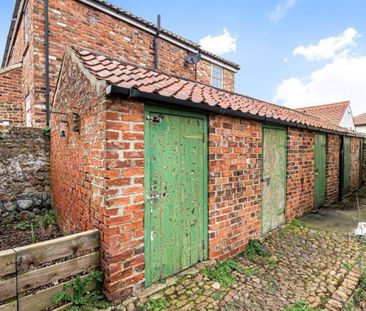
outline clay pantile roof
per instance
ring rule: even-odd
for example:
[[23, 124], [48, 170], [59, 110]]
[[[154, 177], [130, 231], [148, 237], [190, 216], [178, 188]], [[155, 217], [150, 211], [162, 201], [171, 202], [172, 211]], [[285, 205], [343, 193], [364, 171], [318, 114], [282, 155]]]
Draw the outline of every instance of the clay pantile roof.
[[354, 118], [353, 117], [354, 123], [356, 126], [366, 125], [366, 113], [363, 113], [363, 114], [356, 116]]
[[322, 105], [312, 106], [308, 107], [298, 108], [296, 110], [300, 111], [309, 115], [310, 115], [324, 119], [325, 121], [333, 123], [339, 126], [342, 119], [348, 106], [350, 105], [349, 101], [344, 101], [346, 102], [342, 102]]
[[266, 117], [275, 120], [295, 123], [325, 130], [351, 134], [355, 136], [355, 133], [319, 118], [285, 107], [272, 104], [246, 96], [212, 87], [201, 83], [167, 75], [163, 73], [146, 68], [134, 66], [99, 54], [93, 51], [72, 47], [71, 50], [75, 52], [82, 64], [98, 79], [106, 81], [109, 85], [116, 86], [125, 89], [132, 89], [151, 94], [157, 94], [169, 98], [178, 99], [192, 102], [198, 104], [203, 104], [224, 109], [229, 109], [256, 116]]

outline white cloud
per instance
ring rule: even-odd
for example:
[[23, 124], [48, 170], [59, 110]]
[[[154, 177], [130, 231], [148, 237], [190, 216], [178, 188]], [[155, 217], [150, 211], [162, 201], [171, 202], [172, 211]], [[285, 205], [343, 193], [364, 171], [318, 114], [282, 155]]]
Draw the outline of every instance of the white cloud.
[[296, 47], [293, 51], [293, 55], [300, 55], [304, 56], [307, 60], [312, 61], [316, 61], [324, 59], [330, 59], [334, 57], [337, 53], [354, 44], [356, 38], [360, 37], [360, 34], [353, 28], [348, 28], [342, 33], [337, 36], [333, 37], [329, 37], [321, 40], [315, 45], [303, 45]]
[[202, 48], [215, 54], [221, 55], [225, 53], [231, 52], [235, 52], [236, 50], [236, 37], [233, 36], [228, 30], [224, 28], [222, 34], [217, 35], [215, 36], [209, 35], [201, 39], [199, 43], [202, 47]]
[[277, 4], [276, 8], [272, 11], [267, 14], [268, 18], [272, 23], [276, 23], [278, 22], [285, 17], [289, 10], [295, 5], [298, 0], [285, 0], [284, 2]]
[[354, 116], [366, 111], [366, 56], [355, 56], [345, 53], [335, 57], [332, 62], [317, 70], [311, 73], [309, 77], [305, 78], [301, 78], [293, 77], [283, 80], [277, 88], [276, 93], [273, 100], [279, 103], [293, 108], [350, 100]]

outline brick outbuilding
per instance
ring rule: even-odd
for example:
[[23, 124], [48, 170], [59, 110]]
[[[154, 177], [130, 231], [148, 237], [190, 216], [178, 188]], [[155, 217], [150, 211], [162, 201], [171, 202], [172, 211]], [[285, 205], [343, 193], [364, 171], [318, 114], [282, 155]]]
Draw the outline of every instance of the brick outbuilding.
[[[238, 254], [245, 249], [249, 239], [258, 238], [285, 223], [311, 210], [314, 206], [338, 200], [345, 175], [349, 183], [349, 192], [357, 189], [359, 182], [359, 148], [361, 139], [347, 130], [294, 110], [278, 106], [193, 81], [179, 78], [130, 64], [81, 48], [67, 48], [65, 54], [53, 101], [51, 151], [52, 201], [64, 229], [74, 232], [97, 227], [101, 232], [102, 266], [106, 276], [105, 288], [108, 298], [117, 300], [207, 258], [221, 260]], [[340, 151], [349, 145], [348, 154]]]

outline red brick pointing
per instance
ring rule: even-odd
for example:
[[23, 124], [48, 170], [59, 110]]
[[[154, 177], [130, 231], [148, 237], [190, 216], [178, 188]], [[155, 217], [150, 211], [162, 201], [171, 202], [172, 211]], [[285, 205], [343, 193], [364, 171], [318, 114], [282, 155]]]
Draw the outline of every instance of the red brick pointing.
[[[80, 45], [112, 56], [134, 64], [153, 68], [154, 60], [154, 34], [109, 14], [76, 0], [49, 0], [49, 28], [50, 96], [52, 100], [65, 50], [68, 45]], [[22, 62], [26, 73], [22, 87], [26, 93], [31, 94], [32, 118], [36, 127], [45, 127], [45, 72], [44, 1], [38, 0], [28, 0], [23, 11], [19, 13], [20, 26], [18, 31], [13, 31], [14, 41], [7, 65]], [[197, 73], [194, 65], [187, 65], [184, 60], [187, 55], [193, 51], [166, 40], [161, 36], [159, 43], [159, 69], [166, 73], [194, 80], [197, 76], [198, 81], [209, 84], [211, 83], [211, 61], [203, 58], [197, 65]], [[236, 65], [217, 57], [213, 57], [214, 61], [230, 66], [234, 66], [232, 70], [223, 67], [223, 88], [233, 91]], [[23, 12], [27, 12], [30, 21], [29, 34], [29, 42], [25, 42], [24, 24], [25, 16]]]
[[351, 138], [351, 156], [350, 177], [350, 190], [351, 192], [355, 191], [359, 188], [360, 184], [360, 139], [356, 138]]
[[339, 193], [339, 170], [340, 158], [341, 138], [340, 136], [327, 134], [327, 150], [326, 181], [327, 179], [326, 188], [326, 204], [330, 204], [338, 201]]
[[262, 152], [261, 142], [262, 138], [262, 123], [224, 116], [210, 115], [209, 122], [209, 237], [209, 257], [222, 260], [243, 251], [249, 239], [259, 237], [261, 232], [260, 220], [261, 202], [261, 185], [260, 180]]
[[286, 213], [287, 221], [290, 221], [295, 218], [299, 217], [308, 212], [313, 208], [314, 200], [314, 140], [315, 142], [314, 133], [304, 130], [300, 130], [292, 128], [288, 128], [287, 159], [287, 198]]
[[21, 64], [17, 64], [0, 70], [0, 122], [3, 121], [5, 125], [9, 125], [20, 126], [24, 125], [24, 105], [25, 99], [23, 96], [22, 87], [21, 89], [22, 81], [22, 68]]

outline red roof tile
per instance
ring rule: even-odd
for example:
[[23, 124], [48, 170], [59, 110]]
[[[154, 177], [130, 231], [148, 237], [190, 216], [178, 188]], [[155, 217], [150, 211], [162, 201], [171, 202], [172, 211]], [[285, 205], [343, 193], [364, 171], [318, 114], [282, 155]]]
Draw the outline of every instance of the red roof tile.
[[350, 105], [349, 101], [344, 101], [346, 102], [342, 102], [322, 105], [314, 106], [299, 108], [295, 109], [297, 110], [310, 115], [323, 119], [324, 121], [333, 123], [339, 126], [342, 119], [348, 106]]
[[242, 95], [219, 89], [200, 83], [166, 75], [162, 73], [148, 69], [130, 65], [107, 57], [103, 57], [93, 51], [81, 50], [77, 48], [72, 48], [84, 66], [94, 75], [101, 80], [105, 80], [108, 84], [124, 88], [133, 88], [142, 92], [156, 94], [167, 97], [190, 101], [199, 104], [205, 104], [218, 107], [225, 109], [230, 109], [253, 115], [264, 116], [277, 120], [285, 121], [322, 129], [345, 133], [355, 134], [332, 123], [313, 115], [309, 115], [289, 108], [272, 104]]
[[363, 114], [356, 116], [354, 118], [353, 117], [354, 123], [356, 126], [366, 125], [366, 113], [363, 113]]

